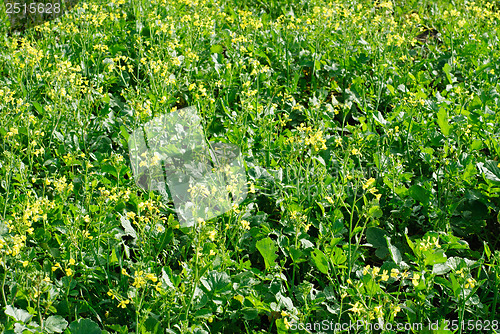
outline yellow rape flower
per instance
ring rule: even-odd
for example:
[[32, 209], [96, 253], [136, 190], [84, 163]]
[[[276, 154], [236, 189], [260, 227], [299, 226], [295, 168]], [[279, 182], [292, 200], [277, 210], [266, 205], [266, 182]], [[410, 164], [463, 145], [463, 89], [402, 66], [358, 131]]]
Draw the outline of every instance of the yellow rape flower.
[[127, 299], [120, 301], [118, 305], [118, 307], [122, 308], [126, 308], [127, 307], [125, 306], [131, 302]]
[[419, 284], [420, 276], [418, 273], [414, 273], [412, 280], [412, 284], [415, 286], [417, 286]]
[[387, 270], [383, 270], [383, 272], [380, 279], [383, 281], [387, 281], [389, 278], [388, 272]]

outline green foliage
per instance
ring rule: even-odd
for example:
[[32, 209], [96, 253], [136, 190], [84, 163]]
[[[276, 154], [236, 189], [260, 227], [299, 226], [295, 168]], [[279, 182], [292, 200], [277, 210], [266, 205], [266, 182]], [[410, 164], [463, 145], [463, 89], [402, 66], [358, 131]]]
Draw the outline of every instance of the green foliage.
[[[79, 2], [68, 14], [17, 34], [0, 25], [0, 309], [0, 331], [7, 333], [300, 333], [299, 324], [364, 322], [368, 324], [437, 324], [422, 331], [437, 333], [480, 331], [452, 324], [489, 323], [488, 332], [498, 331], [500, 272], [500, 91], [499, 8], [496, 2], [297, 0], [246, 1], [172, 0], [92, 0]], [[154, 191], [146, 192], [135, 185], [128, 155], [129, 133], [158, 115], [189, 106], [198, 107], [207, 140], [238, 144], [245, 160], [250, 192], [244, 202], [223, 215], [189, 228], [180, 227], [172, 202]]]

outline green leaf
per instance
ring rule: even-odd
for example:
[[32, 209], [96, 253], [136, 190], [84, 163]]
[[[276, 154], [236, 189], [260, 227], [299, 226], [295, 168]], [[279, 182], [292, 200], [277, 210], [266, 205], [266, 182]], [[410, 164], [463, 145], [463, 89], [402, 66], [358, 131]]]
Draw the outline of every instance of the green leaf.
[[245, 308], [241, 309], [241, 313], [243, 314], [243, 318], [246, 320], [252, 320], [257, 318], [259, 313], [257, 309], [250, 307], [243, 307]]
[[330, 258], [332, 262], [333, 265], [340, 265], [346, 262], [347, 260], [347, 258], [344, 252], [341, 248], [337, 247], [334, 247], [333, 250], [333, 254], [331, 254]]
[[131, 224], [130, 221], [126, 216], [122, 215], [120, 219], [121, 224], [124, 229], [126, 235], [128, 235], [135, 239], [137, 238], [137, 235], [135, 230]]
[[[489, 247], [485, 241], [483, 241], [484, 248], [484, 252], [486, 255], [489, 260], [491, 256], [491, 251]], [[498, 217], [499, 219], [500, 217], [500, 212]], [[500, 218], [498, 221], [500, 222]]]
[[111, 254], [109, 258], [109, 264], [113, 265], [117, 263], [118, 263], [118, 258], [116, 253], [116, 249], [114, 248], [113, 247]]
[[49, 332], [50, 333], [59, 333], [63, 332], [68, 325], [68, 323], [62, 316], [57, 315], [48, 317], [44, 323], [45, 327], [45, 330]]
[[424, 261], [425, 265], [434, 265], [439, 263], [443, 263], [447, 261], [447, 258], [445, 253], [444, 250], [440, 249], [436, 251], [428, 251], [423, 253], [424, 257]]
[[264, 259], [265, 263], [266, 270], [267, 270], [275, 265], [275, 261], [277, 258], [276, 252], [278, 251], [277, 247], [275, 245], [274, 241], [268, 237], [260, 240], [256, 243], [256, 247]]
[[500, 183], [500, 169], [498, 166], [498, 162], [491, 160], [488, 161], [484, 163], [481, 162], [476, 164], [479, 170], [483, 175], [484, 179], [489, 183]]
[[459, 299], [460, 297], [461, 291], [462, 289], [456, 278], [454, 274], [451, 273], [450, 276], [451, 284], [452, 288], [455, 298]]
[[444, 63], [446, 64], [443, 67], [443, 71], [445, 74], [450, 84], [452, 84], [451, 71], [451, 67], [448, 63]]
[[80, 319], [78, 320], [73, 322], [69, 325], [69, 329], [71, 332], [71, 334], [101, 334], [102, 332], [99, 326], [93, 321], [89, 319]]
[[289, 333], [288, 327], [285, 323], [283, 318], [279, 318], [281, 319], [277, 319], [276, 322], [277, 334], [284, 334]]
[[210, 49], [211, 54], [212, 53], [216, 53], [221, 54], [223, 53], [223, 46], [219, 44], [215, 44], [217, 45], [212, 45]]
[[127, 143], [128, 143], [128, 142], [130, 135], [125, 127], [126, 126], [121, 125], [120, 128], [120, 133]]
[[401, 263], [402, 259], [401, 253], [400, 252], [398, 248], [391, 244], [391, 238], [387, 236], [385, 236], [387, 243], [390, 255], [394, 262], [398, 265]]
[[475, 165], [473, 163], [469, 163], [466, 167], [461, 177], [463, 181], [473, 181], [477, 172]]
[[7, 305], [5, 310], [5, 314], [13, 318], [15, 321], [20, 322], [26, 323], [30, 318], [31, 320], [32, 315], [26, 311], [25, 310], [16, 308], [10, 305]]
[[387, 83], [386, 88], [390, 91], [391, 95], [395, 95], [395, 89], [392, 85], [388, 84]]
[[314, 249], [311, 254], [312, 261], [318, 270], [324, 274], [328, 274], [329, 268], [328, 259], [324, 254], [323, 252], [318, 249]]
[[202, 284], [201, 287], [206, 293], [217, 294], [223, 294], [231, 292], [231, 280], [228, 274], [224, 272], [220, 272], [213, 270], [207, 274], [207, 277], [200, 280]]
[[448, 115], [445, 109], [444, 108], [440, 108], [438, 113], [437, 116], [437, 122], [440, 128], [442, 133], [446, 136], [448, 136], [451, 128], [448, 121]]
[[372, 244], [374, 248], [387, 248], [386, 232], [383, 230], [377, 227], [369, 227], [366, 231], [366, 236], [368, 243]]
[[445, 263], [438, 263], [433, 266], [432, 273], [438, 275], [443, 275], [449, 272], [452, 269]]
[[383, 212], [380, 208], [380, 206], [376, 205], [371, 207], [370, 208], [368, 212], [368, 216], [377, 219], [382, 217], [383, 216]]
[[409, 193], [412, 198], [420, 202], [426, 206], [428, 205], [430, 199], [431, 193], [427, 190], [421, 186], [414, 184], [416, 185], [412, 185], [409, 189]]
[[291, 258], [294, 263], [300, 263], [305, 261], [304, 253], [299, 249], [292, 247], [290, 247], [289, 250], [288, 249]]
[[43, 114], [43, 107], [38, 103], [37, 102], [33, 102], [33, 104], [37, 111], [41, 114]]

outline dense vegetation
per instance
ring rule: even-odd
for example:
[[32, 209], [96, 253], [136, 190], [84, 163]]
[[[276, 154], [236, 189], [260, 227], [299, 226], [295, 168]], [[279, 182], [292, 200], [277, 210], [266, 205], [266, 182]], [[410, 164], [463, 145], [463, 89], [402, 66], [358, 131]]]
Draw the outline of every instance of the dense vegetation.
[[[455, 1], [191, 0], [81, 0], [67, 15], [19, 33], [10, 29], [4, 12], [0, 32], [0, 327], [5, 333], [276, 333], [334, 332], [334, 324], [363, 323], [350, 332], [498, 333], [500, 270], [500, 90], [499, 3], [495, 1]], [[145, 192], [135, 184], [129, 162], [128, 137], [133, 130], [157, 115], [194, 105], [201, 114], [207, 140], [237, 144], [241, 148], [250, 185], [247, 199], [226, 214], [186, 229], [180, 226], [171, 202], [155, 192]]]

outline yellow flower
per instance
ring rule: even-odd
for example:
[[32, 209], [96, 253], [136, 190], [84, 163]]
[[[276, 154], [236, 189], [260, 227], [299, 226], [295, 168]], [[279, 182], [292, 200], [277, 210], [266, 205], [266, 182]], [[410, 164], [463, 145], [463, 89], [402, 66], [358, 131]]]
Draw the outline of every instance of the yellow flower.
[[246, 220], [242, 220], [241, 223], [243, 229], [250, 230], [250, 223], [247, 221]]
[[72, 258], [70, 258], [69, 263], [71, 265], [75, 265], [76, 261]]
[[22, 261], [22, 263], [23, 267], [24, 267], [28, 266], [29, 262], [30, 261]]
[[215, 230], [211, 230], [213, 231], [210, 231], [208, 236], [211, 241], [215, 241], [215, 238], [217, 234], [217, 231]]
[[134, 278], [134, 281], [132, 285], [137, 288], [140, 288], [145, 286], [146, 285], [146, 281], [143, 276], [144, 274], [144, 272], [142, 271], [138, 271], [140, 272], [137, 272]]
[[65, 271], [67, 276], [72, 276], [73, 274], [73, 272], [71, 268], [67, 268]]
[[393, 268], [392, 267], [390, 276], [394, 278], [396, 278], [398, 276], [399, 272], [399, 270], [395, 268]]
[[396, 314], [400, 312], [401, 310], [400, 306], [398, 305], [397, 304], [393, 311], [393, 315], [396, 316]]
[[471, 289], [474, 288], [476, 281], [474, 279], [470, 278], [468, 278], [467, 280], [467, 284], [466, 282], [465, 287], [466, 289], [470, 287]]
[[129, 275], [124, 267], [123, 269], [122, 267], [121, 271], [122, 275], [129, 276]]
[[112, 299], [115, 299], [116, 297], [113, 291], [111, 290], [110, 289], [107, 293], [108, 296], [112, 297]]
[[122, 308], [126, 308], [126, 305], [130, 303], [131, 302], [127, 299], [125, 300], [123, 300], [119, 302], [118, 307]]
[[364, 267], [363, 271], [363, 275], [366, 275], [371, 267], [372, 266], [368, 265]]
[[382, 305], [379, 305], [374, 308], [375, 312], [378, 317], [383, 317]]
[[363, 189], [365, 189], [370, 188], [373, 184], [374, 182], [375, 184], [375, 180], [374, 178], [370, 178], [370, 180], [369, 178], [365, 184], [363, 184]]
[[417, 273], [415, 273], [413, 274], [412, 283], [415, 287], [416, 286], [419, 284], [420, 275]]
[[53, 272], [60, 268], [61, 268], [60, 263], [56, 263], [53, 267], [52, 265], [52, 270]]
[[380, 279], [383, 281], [387, 281], [389, 278], [388, 272], [387, 270], [383, 270], [383, 272]]
[[380, 268], [378, 267], [374, 267], [372, 271], [372, 275], [375, 276], [377, 276], [380, 270]]
[[363, 310], [362, 306], [358, 303], [360, 302], [356, 302], [350, 310], [351, 311], [359, 315]]
[[291, 326], [291, 325], [288, 321], [286, 317], [284, 319], [284, 323], [286, 327], [287, 331]]
[[358, 149], [354, 148], [351, 150], [351, 154], [355, 155], [359, 155], [360, 153], [360, 151]]
[[155, 274], [151, 273], [147, 273], [149, 274], [146, 274], [145, 278], [152, 281], [153, 282], [157, 282], [157, 276], [156, 278]]

